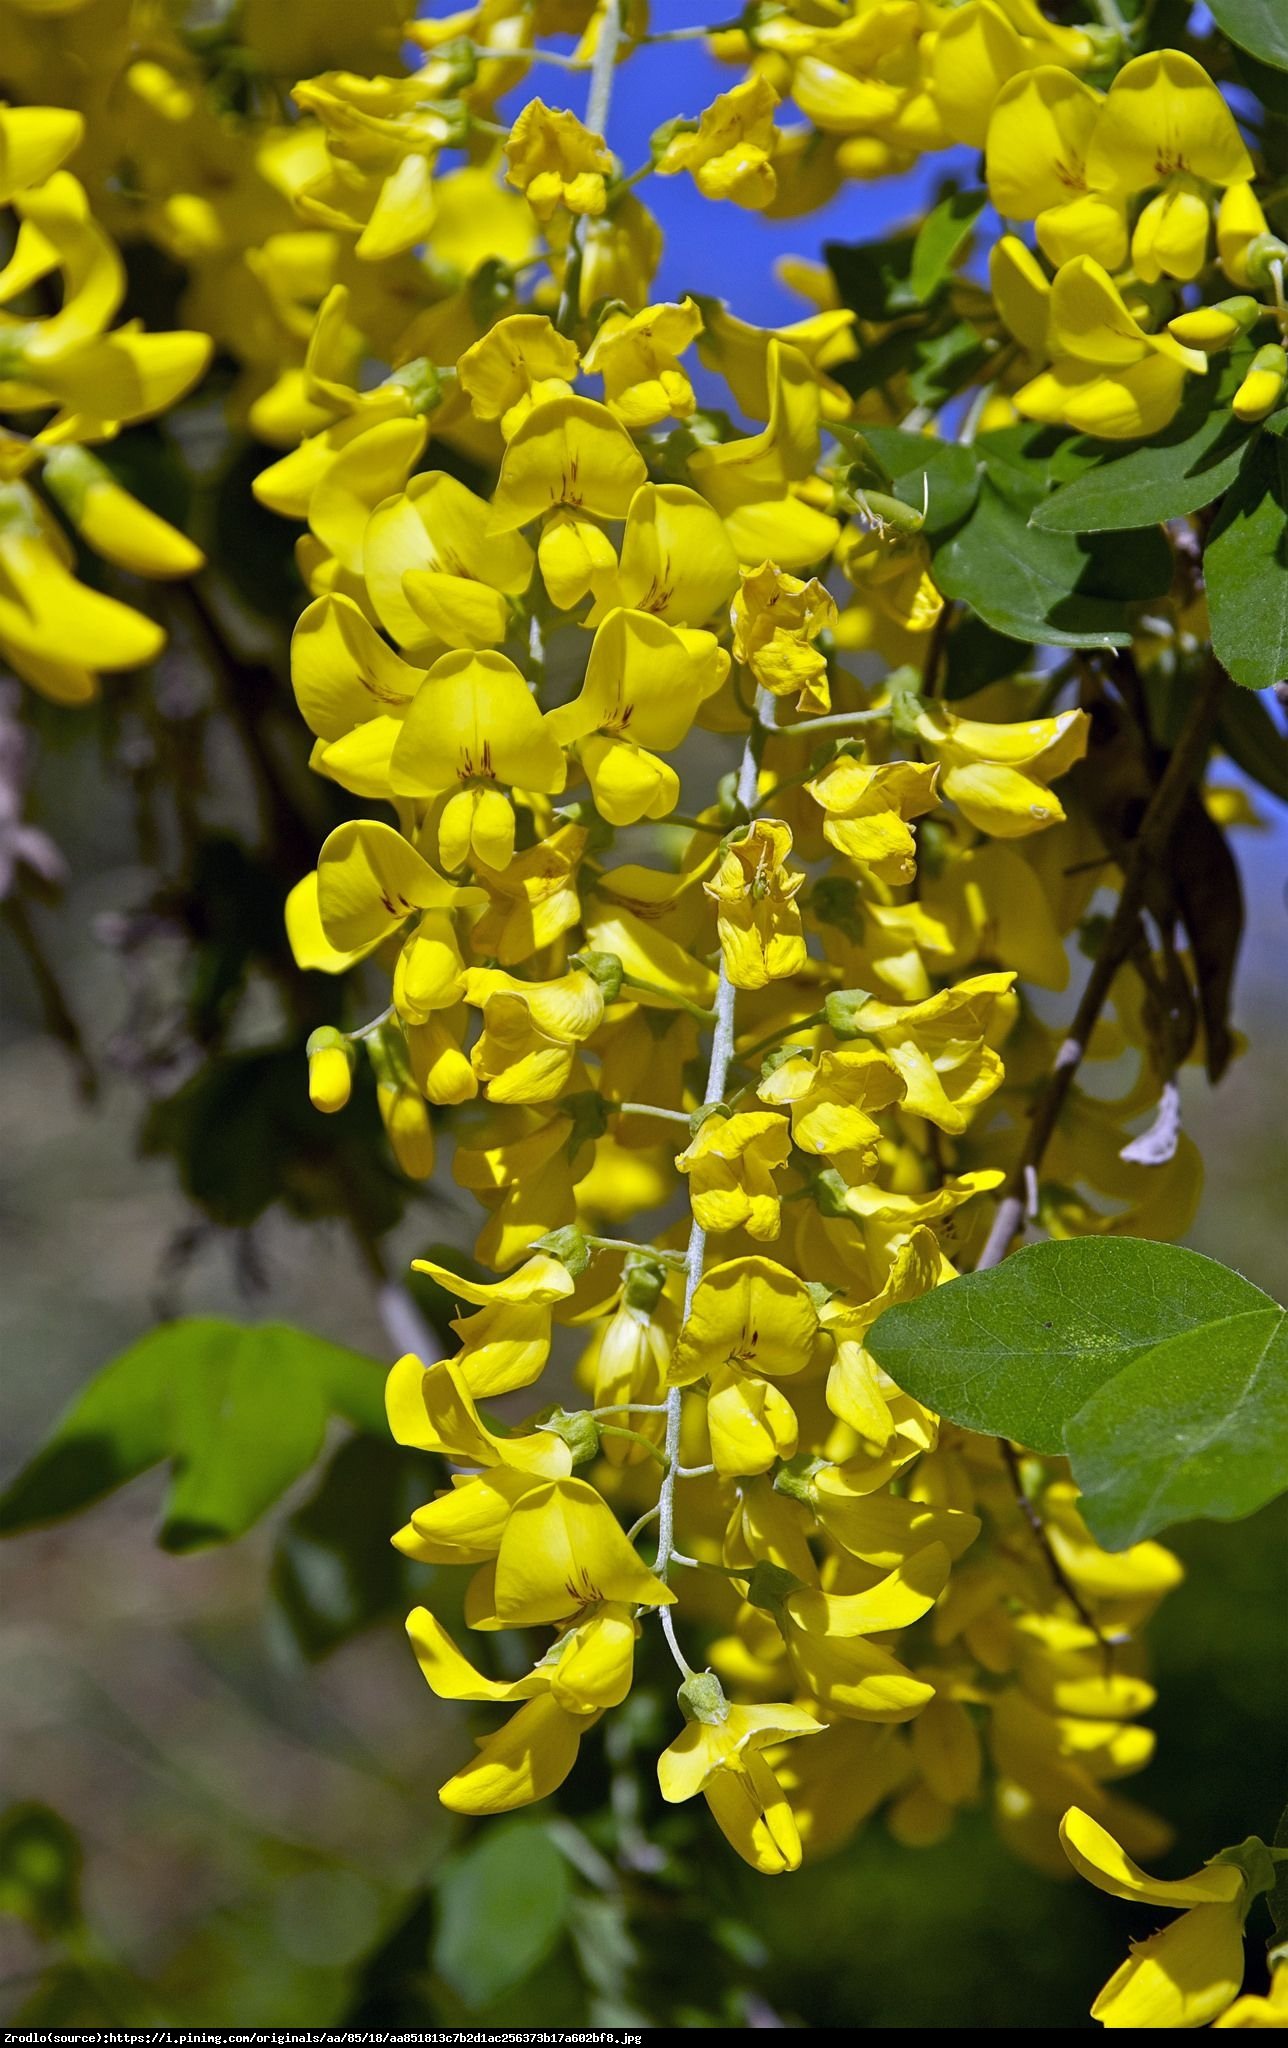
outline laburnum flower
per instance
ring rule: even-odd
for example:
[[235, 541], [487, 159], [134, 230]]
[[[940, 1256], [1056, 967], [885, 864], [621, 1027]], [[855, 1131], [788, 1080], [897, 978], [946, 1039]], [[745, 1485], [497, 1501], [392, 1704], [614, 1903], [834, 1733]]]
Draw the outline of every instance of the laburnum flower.
[[824, 812], [823, 831], [828, 843], [883, 881], [897, 885], [911, 880], [915, 871], [916, 841], [908, 822], [934, 809], [938, 794], [938, 766], [907, 762], [869, 764], [847, 752], [827, 764], [805, 787]]
[[578, 923], [583, 909], [576, 881], [589, 835], [584, 828], [568, 821], [530, 848], [515, 854], [503, 870], [480, 867], [477, 878], [489, 897], [489, 906], [471, 927], [470, 942], [475, 953], [495, 958], [502, 967], [525, 961]]
[[1020, 73], [1003, 86], [993, 105], [987, 133], [986, 168], [990, 197], [1004, 219], [1034, 221], [1038, 245], [1055, 266], [1081, 254], [1093, 256], [1112, 273], [1125, 263], [1129, 242], [1124, 190], [1092, 190], [1086, 161], [1105, 97], [1059, 66], [1043, 65]]
[[705, 1418], [713, 1465], [723, 1479], [767, 1472], [777, 1460], [792, 1458], [798, 1445], [798, 1421], [791, 1403], [773, 1383], [730, 1364], [714, 1369], [709, 1379]]
[[965, 1130], [975, 1109], [995, 1091], [1005, 1075], [1001, 1058], [987, 1041], [1003, 1024], [1015, 1001], [1010, 994], [1016, 975], [1011, 971], [975, 976], [911, 1006], [896, 1006], [869, 1000], [856, 1013], [856, 1027], [878, 1041], [906, 1083], [903, 1107], [914, 1115], [923, 1116], [951, 1135]]
[[993, 838], [1017, 838], [1064, 820], [1065, 812], [1048, 785], [1085, 755], [1090, 726], [1087, 712], [1076, 709], [1045, 718], [1005, 725], [962, 718], [937, 704], [922, 711], [916, 721], [917, 736], [934, 751], [942, 771], [942, 791], [974, 825]]
[[905, 1082], [886, 1053], [871, 1045], [848, 1045], [815, 1053], [791, 1051], [756, 1088], [760, 1101], [790, 1111], [792, 1141], [805, 1153], [835, 1157], [851, 1155], [866, 1168], [874, 1164], [880, 1129], [873, 1114], [899, 1104], [905, 1093]]
[[951, 1567], [950, 1554], [942, 1544], [932, 1543], [911, 1555], [865, 1591], [851, 1594], [827, 1593], [810, 1584], [770, 1596], [793, 1674], [800, 1688], [831, 1712], [860, 1719], [896, 1723], [912, 1719], [936, 1693], [932, 1684], [916, 1676], [870, 1637], [906, 1628], [930, 1611], [947, 1583]]
[[820, 453], [820, 389], [811, 367], [800, 351], [774, 340], [768, 349], [767, 372], [770, 402], [767, 424], [756, 435], [698, 447], [687, 459], [691, 478], [720, 515], [739, 559], [748, 563], [769, 559], [787, 571], [809, 566], [830, 555], [839, 535], [839, 522], [795, 488], [813, 474]]
[[716, 903], [718, 932], [727, 975], [735, 988], [756, 989], [798, 973], [807, 958], [800, 910], [795, 900], [806, 878], [803, 871], [790, 871], [785, 863], [792, 846], [792, 830], [779, 820], [756, 820], [743, 836], [730, 843], [713, 877], [702, 884], [705, 891]]
[[[1202, 374], [1207, 357], [1166, 333], [1151, 333], [1141, 323], [1102, 264], [1089, 256], [1077, 256], [1062, 265], [1050, 289], [1042, 345], [1053, 359], [1050, 367], [1015, 393], [1016, 408], [1024, 417], [1061, 424], [1105, 438], [1131, 438], [1154, 434], [1168, 424], [1180, 403], [1186, 372]], [[1012, 331], [1029, 347], [1037, 336], [1045, 282], [999, 244], [995, 253], [995, 289], [999, 265], [1009, 264], [1015, 277], [1027, 279], [1021, 288], [1001, 292], [998, 305], [1009, 325], [1014, 310], [1018, 321]]]
[[575, 1286], [565, 1267], [549, 1256], [537, 1254], [504, 1278], [487, 1282], [473, 1281], [427, 1259], [413, 1261], [413, 1270], [425, 1274], [458, 1300], [475, 1305], [479, 1313], [454, 1319], [451, 1326], [461, 1341], [452, 1363], [472, 1397], [492, 1397], [529, 1385], [539, 1377], [549, 1356], [554, 1304], [571, 1296]]
[[810, 1708], [787, 1704], [731, 1706], [714, 1676], [706, 1672], [687, 1679], [678, 1696], [687, 1724], [658, 1759], [658, 1777], [663, 1799], [676, 1804], [701, 1793], [727, 1840], [743, 1859], [763, 1874], [779, 1874], [799, 1868], [802, 1853], [799, 1833], [789, 1802], [763, 1752], [786, 1741], [822, 1732], [824, 1724]]
[[748, 667], [757, 685], [776, 697], [795, 695], [797, 710], [818, 713], [830, 709], [827, 656], [814, 644], [822, 633], [836, 626], [837, 604], [816, 577], [805, 581], [784, 573], [767, 561], [744, 575], [732, 606], [734, 659]]
[[541, 713], [519, 670], [501, 654], [483, 650], [446, 654], [434, 662], [398, 733], [390, 758], [389, 783], [396, 795], [417, 798], [447, 796], [437, 820], [437, 850], [445, 867], [459, 869], [472, 859], [494, 869], [505, 869], [514, 851], [515, 815], [507, 790], [515, 786], [553, 794], [563, 788], [566, 777], [565, 757], [546, 715]]
[[593, 579], [595, 602], [585, 623], [595, 626], [616, 606], [648, 613], [672, 625], [703, 626], [724, 607], [738, 580], [738, 559], [720, 515], [698, 493], [684, 485], [644, 483], [630, 499], [619, 559]]
[[44, 484], [84, 541], [100, 556], [131, 573], [159, 580], [192, 575], [204, 565], [205, 555], [189, 538], [136, 499], [116, 479], [106, 465], [84, 448], [69, 444], [49, 449], [41, 468]]
[[[673, 1323], [664, 1320], [659, 1308], [663, 1275], [643, 1262], [632, 1272], [628, 1266], [622, 1297], [610, 1316], [601, 1324], [579, 1369], [579, 1378], [590, 1387], [596, 1408], [624, 1410], [628, 1406], [660, 1407], [665, 1397], [667, 1368], [671, 1354]], [[611, 1465], [637, 1464], [649, 1455], [646, 1443], [661, 1441], [665, 1419], [658, 1413], [620, 1414], [618, 1418], [647, 1440], [643, 1443], [605, 1432], [600, 1450]]]
[[1131, 1860], [1108, 1831], [1075, 1805], [1060, 1822], [1060, 1838], [1067, 1857], [1079, 1875], [1111, 1895], [1151, 1906], [1183, 1908], [1179, 1919], [1134, 1947], [1129, 1958], [1107, 1982], [1091, 2008], [1092, 2017], [1108, 2027], [1198, 2028], [1214, 2020], [1237, 1997], [1244, 1975], [1243, 1926], [1248, 1904], [1248, 1884], [1243, 1870], [1234, 1863], [1215, 1860], [1184, 1880], [1153, 1880]]
[[979, 147], [985, 145], [991, 113], [1000, 89], [1017, 74], [1038, 65], [1057, 64], [1080, 70], [1092, 62], [1096, 46], [1082, 29], [1057, 25], [1044, 15], [1035, 0], [968, 0], [941, 23], [934, 43], [929, 77], [935, 102], [952, 139]]
[[607, 311], [582, 359], [585, 371], [603, 378], [606, 405], [631, 430], [641, 430], [669, 417], [685, 419], [695, 410], [696, 400], [691, 381], [678, 360], [702, 329], [702, 314], [692, 297], [679, 302], [647, 306], [636, 312], [614, 309]]
[[154, 621], [120, 601], [81, 583], [73, 573], [71, 550], [59, 526], [24, 483], [0, 483], [0, 653], [19, 675], [57, 703], [84, 703], [97, 694], [99, 673], [134, 667], [155, 659], [164, 644], [164, 632]]
[[579, 363], [577, 344], [557, 331], [547, 314], [517, 313], [500, 320], [457, 360], [457, 375], [478, 419], [499, 421], [502, 433], [509, 439], [536, 405], [571, 394]]
[[[488, 1212], [475, 1247], [476, 1256], [485, 1264], [504, 1271], [522, 1257], [537, 1238], [573, 1222], [576, 1211], [576, 1186], [593, 1164], [593, 1147], [579, 1137], [572, 1115], [556, 1101], [532, 1106], [491, 1104], [487, 1121], [458, 1140], [453, 1166], [454, 1179]], [[570, 1078], [589, 1088], [589, 1077], [582, 1078], [574, 1061]]]
[[647, 480], [646, 464], [621, 424], [607, 407], [587, 398], [575, 396], [550, 400], [532, 408], [508, 443], [487, 529], [493, 534], [505, 534], [562, 505], [595, 518], [623, 519], [636, 489]]
[[1250, 181], [1254, 168], [1230, 110], [1204, 68], [1184, 52], [1164, 48], [1133, 59], [1116, 74], [1088, 147], [1087, 168], [1090, 181], [1100, 189], [1127, 194], [1154, 191], [1132, 229], [1131, 256], [1136, 274], [1147, 284], [1165, 275], [1185, 281], [1195, 278], [1206, 262], [1211, 223], [1210, 203], [1203, 186], [1229, 187]]
[[856, 317], [852, 309], [829, 304], [804, 319], [772, 328], [759, 328], [736, 317], [722, 301], [700, 295], [698, 302], [704, 322], [697, 346], [701, 360], [724, 379], [743, 413], [755, 421], [767, 419], [770, 409], [769, 356], [773, 342], [790, 347], [803, 357], [819, 387], [821, 414], [827, 420], [849, 420], [854, 402], [847, 390], [827, 373], [832, 367], [852, 359], [858, 350], [853, 333]]
[[724, 1366], [772, 1378], [800, 1372], [810, 1363], [819, 1326], [817, 1308], [804, 1282], [788, 1269], [759, 1255], [730, 1260], [709, 1269], [700, 1280], [671, 1362], [669, 1378], [672, 1385], [686, 1385]]
[[752, 1111], [706, 1117], [687, 1148], [676, 1157], [676, 1168], [688, 1177], [692, 1215], [703, 1230], [718, 1233], [743, 1227], [752, 1238], [763, 1241], [778, 1237], [780, 1225], [780, 1198], [774, 1180], [774, 1170], [786, 1164], [792, 1141], [790, 1126], [782, 1115]]
[[527, 102], [512, 127], [505, 147], [507, 183], [522, 191], [538, 220], [549, 223], [561, 207], [573, 215], [600, 215], [605, 211], [608, 179], [615, 163], [601, 136], [593, 134], [570, 110], [552, 109], [538, 98]]
[[522, 534], [491, 531], [491, 507], [445, 471], [427, 471], [416, 476], [374, 510], [363, 534], [364, 589], [380, 623], [411, 660], [427, 664], [443, 652], [494, 646], [506, 638], [511, 618], [511, 601], [522, 597], [532, 581], [535, 556]]
[[420, 1667], [432, 1690], [441, 1698], [512, 1704], [548, 1694], [571, 1714], [593, 1714], [620, 1704], [631, 1687], [634, 1645], [640, 1629], [624, 1602], [604, 1602], [560, 1636], [532, 1671], [515, 1680], [490, 1680], [472, 1666], [437, 1619], [424, 1608], [414, 1609], [406, 1624]]
[[334, 829], [320, 849], [316, 888], [316, 906], [323, 936], [340, 959], [329, 971], [338, 971], [379, 944], [418, 910], [443, 910], [473, 899], [472, 894], [445, 881], [398, 831], [377, 821], [352, 820]]
[[475, 1626], [526, 1627], [578, 1618], [585, 1610], [608, 1602], [656, 1608], [674, 1603], [675, 1593], [643, 1565], [603, 1498], [586, 1481], [563, 1477], [526, 1492], [514, 1505], [501, 1536], [486, 1617], [475, 1621]]
[[629, 825], [644, 817], [663, 817], [675, 808], [680, 792], [679, 777], [652, 749], [670, 752], [683, 741], [701, 704], [719, 688], [728, 670], [729, 657], [709, 632], [675, 628], [647, 612], [616, 609], [596, 629], [580, 695], [549, 714], [552, 731], [564, 746], [574, 746], [589, 779], [598, 811], [614, 825]]
[[670, 137], [655, 164], [661, 176], [689, 171], [702, 195], [713, 200], [728, 199], [745, 208], [760, 210], [772, 203], [777, 186], [772, 160], [775, 144], [774, 114], [780, 100], [767, 78], [758, 72], [715, 100], [701, 115], [696, 127], [681, 126]]
[[539, 1103], [554, 1100], [568, 1084], [579, 1045], [591, 1037], [603, 1019], [604, 1001], [600, 985], [591, 974], [576, 968], [549, 982], [519, 980], [501, 969], [471, 968], [466, 976], [466, 999], [483, 1012], [483, 1032], [470, 1053], [471, 1063], [490, 1100], [500, 1103]]

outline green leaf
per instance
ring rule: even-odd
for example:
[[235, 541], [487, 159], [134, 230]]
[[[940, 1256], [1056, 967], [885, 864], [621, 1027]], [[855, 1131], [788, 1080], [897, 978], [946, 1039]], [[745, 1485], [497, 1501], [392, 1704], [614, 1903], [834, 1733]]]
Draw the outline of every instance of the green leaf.
[[857, 244], [826, 243], [822, 254], [835, 279], [841, 299], [863, 319], [876, 323], [919, 308], [919, 300], [911, 285], [910, 278], [916, 236], [908, 231], [876, 242]]
[[171, 1464], [171, 1481], [158, 1540], [165, 1549], [182, 1552], [238, 1537], [314, 1462], [321, 1448], [328, 1416], [335, 1411], [366, 1430], [383, 1431], [380, 1373], [374, 1362], [285, 1324], [242, 1325], [215, 1319], [185, 1319], [157, 1328], [105, 1368], [78, 1397], [45, 1444], [0, 1498], [0, 1533], [13, 1533], [77, 1511], [159, 1462]]
[[1065, 1443], [1084, 1496], [1083, 1511], [1092, 1532], [1106, 1547], [1121, 1549], [1179, 1521], [1201, 1516], [1223, 1520], [1240, 1519], [1273, 1498], [1288, 1482], [1288, 1315], [1263, 1295], [1265, 1306], [1199, 1325], [1147, 1351], [1099, 1389], [1066, 1426]]
[[990, 471], [983, 480], [973, 514], [934, 552], [934, 580], [944, 595], [964, 601], [994, 630], [1023, 642], [1074, 647], [1115, 647], [1131, 641], [1131, 604], [1163, 594], [1171, 579], [1171, 553], [1161, 532], [1147, 529], [1125, 541], [1117, 535], [1112, 541], [1043, 532], [1027, 525], [1027, 507], [1004, 494]]
[[884, 1313], [868, 1336], [869, 1349], [900, 1386], [953, 1421], [1051, 1454], [1066, 1451], [1083, 1494], [1082, 1510], [1095, 1537], [1111, 1548], [1122, 1548], [1184, 1518], [1236, 1519], [1252, 1512], [1288, 1484], [1288, 1316], [1263, 1292], [1221, 1264], [1179, 1247], [1121, 1237], [1042, 1243], [1019, 1251], [992, 1270], [971, 1274]]
[[1235, 765], [1279, 800], [1288, 803], [1288, 735], [1280, 728], [1266, 702], [1251, 692], [1237, 694], [1225, 692], [1217, 729], [1218, 742]]
[[924, 220], [918, 232], [912, 249], [908, 280], [912, 292], [919, 301], [926, 302], [948, 275], [954, 259], [967, 239], [978, 216], [989, 199], [985, 188], [954, 192], [941, 201]]
[[1082, 449], [1097, 456], [1096, 466], [1041, 501], [1032, 513], [1032, 523], [1043, 530], [1065, 533], [1107, 532], [1153, 525], [1200, 510], [1222, 495], [1237, 477], [1252, 429], [1235, 419], [1229, 404], [1246, 370], [1248, 351], [1241, 351], [1237, 360], [1212, 369], [1189, 388], [1186, 399], [1170, 426], [1153, 440], [1128, 444], [1098, 442], [1080, 436]]
[[1265, 688], [1288, 676], [1288, 447], [1276, 434], [1261, 435], [1222, 506], [1203, 557], [1214, 651], [1234, 681], [1254, 690]]
[[444, 1864], [438, 1884], [439, 1919], [433, 1945], [433, 1967], [470, 2007], [481, 2008], [524, 1980], [549, 1955], [565, 1931], [572, 1895], [568, 1866], [543, 1825], [532, 1819], [490, 1826], [470, 1847]]
[[925, 534], [929, 539], [949, 531], [970, 513], [979, 490], [980, 464], [969, 448], [896, 428], [876, 427], [864, 428], [864, 437], [890, 474], [893, 494], [920, 511], [925, 506]]
[[1217, 24], [1235, 45], [1268, 64], [1288, 71], [1288, 17], [1281, 0], [1209, 0], [1209, 9]]

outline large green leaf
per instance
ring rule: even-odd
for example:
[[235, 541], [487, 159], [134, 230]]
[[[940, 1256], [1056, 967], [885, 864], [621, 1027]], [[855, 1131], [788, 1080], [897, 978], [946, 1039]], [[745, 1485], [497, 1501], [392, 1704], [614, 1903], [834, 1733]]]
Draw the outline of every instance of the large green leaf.
[[1187, 1517], [1234, 1519], [1250, 1513], [1288, 1484], [1288, 1317], [1267, 1295], [1221, 1264], [1179, 1247], [1121, 1238], [1044, 1243], [1019, 1251], [993, 1270], [967, 1275], [917, 1300], [885, 1311], [867, 1339], [874, 1356], [902, 1387], [953, 1421], [1051, 1453], [1067, 1452], [1084, 1495], [1083, 1512], [1098, 1539], [1116, 1549]]
[[994, 630], [1024, 642], [1075, 647], [1112, 647], [1127, 644], [1132, 636], [1131, 604], [1163, 594], [1171, 578], [1171, 554], [1161, 533], [1147, 528], [1125, 540], [1119, 535], [1107, 540], [1040, 531], [1028, 525], [1028, 507], [1006, 494], [990, 469], [983, 479], [973, 513], [934, 553], [934, 579], [944, 595], [964, 601]]
[[1288, 70], [1288, 11], [1281, 0], [1208, 0], [1210, 11], [1218, 25], [1233, 43], [1265, 63]]
[[493, 1827], [443, 1867], [437, 1886], [439, 1918], [433, 1945], [433, 1966], [469, 2006], [480, 2008], [522, 1981], [548, 1956], [566, 1928], [572, 1891], [567, 1864], [542, 1823], [524, 1819]]
[[169, 1462], [172, 1474], [158, 1539], [165, 1549], [181, 1552], [239, 1537], [317, 1458], [330, 1414], [339, 1413], [364, 1431], [384, 1432], [381, 1373], [373, 1361], [285, 1324], [242, 1325], [215, 1319], [184, 1319], [155, 1329], [106, 1367], [78, 1397], [45, 1444], [0, 1497], [0, 1533], [12, 1533], [77, 1511], [156, 1464]]
[[1249, 689], [1262, 689], [1288, 677], [1288, 445], [1276, 434], [1262, 434], [1225, 498], [1203, 557], [1214, 651], [1232, 678]]
[[1082, 448], [1099, 456], [1095, 466], [1036, 505], [1031, 522], [1044, 530], [1066, 533], [1095, 533], [1149, 526], [1194, 512], [1219, 498], [1237, 476], [1252, 429], [1235, 418], [1229, 405], [1247, 367], [1247, 351], [1241, 351], [1237, 361], [1215, 367], [1190, 387], [1185, 402], [1169, 427], [1152, 440], [1126, 445], [1083, 440]]

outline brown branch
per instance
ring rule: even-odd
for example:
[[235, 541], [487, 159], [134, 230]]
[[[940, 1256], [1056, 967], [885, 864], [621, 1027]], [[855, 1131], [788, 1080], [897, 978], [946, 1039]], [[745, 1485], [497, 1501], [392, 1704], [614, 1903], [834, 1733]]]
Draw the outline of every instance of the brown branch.
[[1069, 1031], [1035, 1105], [1025, 1143], [1010, 1176], [977, 1270], [995, 1267], [1007, 1254], [1023, 1226], [1030, 1184], [1037, 1173], [1093, 1031], [1119, 971], [1132, 953], [1152, 871], [1164, 858], [1181, 809], [1201, 767], [1227, 678], [1218, 664], [1212, 661], [1196, 692], [1185, 723], [1159, 779], [1125, 863], [1122, 890]]

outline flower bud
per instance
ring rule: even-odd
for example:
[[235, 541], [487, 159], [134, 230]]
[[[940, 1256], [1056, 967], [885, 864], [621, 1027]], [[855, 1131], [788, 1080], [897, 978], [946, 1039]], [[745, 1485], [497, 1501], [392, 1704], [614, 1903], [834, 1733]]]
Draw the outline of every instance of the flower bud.
[[696, 1721], [709, 1725], [717, 1725], [728, 1719], [729, 1705], [719, 1680], [713, 1672], [692, 1672], [677, 1691], [677, 1700], [686, 1721]]
[[1248, 371], [1233, 400], [1233, 412], [1241, 420], [1249, 424], [1263, 419], [1277, 407], [1288, 384], [1288, 355], [1281, 344], [1268, 344], [1255, 353]]
[[354, 1055], [350, 1041], [333, 1026], [321, 1026], [310, 1035], [306, 1047], [309, 1093], [313, 1107], [330, 1115], [344, 1108], [350, 1097]]
[[1266, 310], [1255, 298], [1240, 294], [1210, 306], [1201, 307], [1177, 316], [1168, 322], [1168, 331], [1184, 345], [1212, 353], [1223, 350], [1241, 335], [1249, 331]]
[[848, 1040], [864, 1035], [857, 1020], [860, 1012], [870, 999], [869, 992], [857, 989], [832, 991], [825, 999], [824, 1009], [827, 1026], [839, 1039]]

